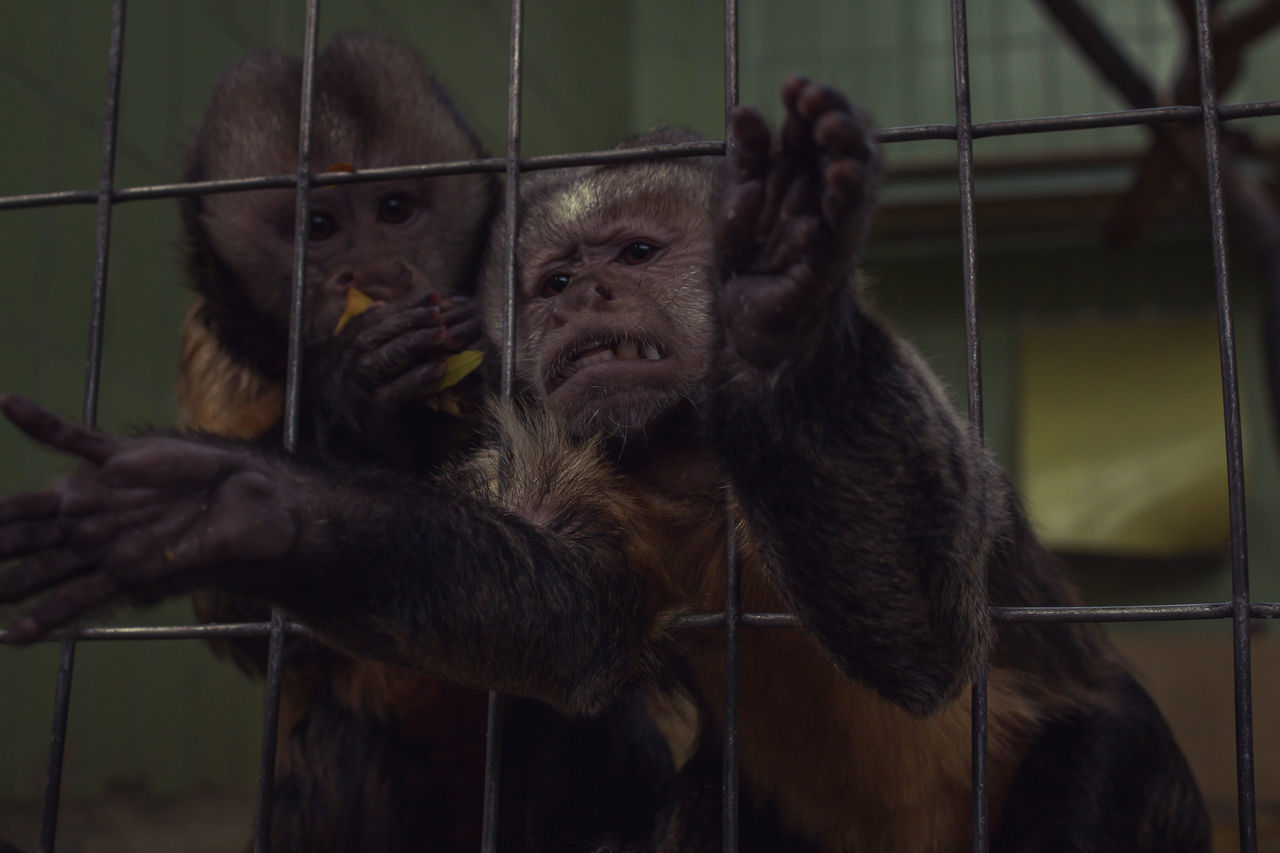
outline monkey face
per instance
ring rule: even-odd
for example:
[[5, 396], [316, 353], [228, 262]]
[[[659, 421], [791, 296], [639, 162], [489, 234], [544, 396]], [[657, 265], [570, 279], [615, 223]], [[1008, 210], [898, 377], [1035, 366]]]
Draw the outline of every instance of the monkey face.
[[[458, 273], [466, 268], [472, 241], [451, 239], [457, 228], [447, 221], [474, 190], [474, 176], [323, 187], [312, 192], [307, 253], [307, 302], [304, 333], [308, 340], [320, 340], [331, 334], [344, 306], [348, 291], [354, 286], [373, 299], [393, 304], [415, 300], [432, 291], [448, 295], [462, 290], [467, 284]], [[294, 193], [273, 190], [209, 198], [205, 221], [217, 252], [238, 279], [254, 283], [248, 295], [263, 313], [283, 323], [288, 316], [294, 239]]]
[[[303, 334], [310, 343], [329, 338], [342, 312], [347, 292], [353, 285], [377, 300], [391, 303], [415, 299], [430, 291], [446, 294], [471, 293], [479, 255], [488, 231], [497, 183], [491, 175], [471, 174], [312, 187]], [[391, 39], [370, 34], [348, 34], [336, 37], [316, 62], [310, 166], [315, 173], [327, 171], [336, 163], [352, 163], [357, 170], [474, 158], [482, 153], [480, 143], [430, 71], [412, 51]], [[189, 267], [196, 290], [207, 300], [223, 341], [283, 341], [289, 313], [295, 233], [295, 192], [276, 189], [186, 198], [182, 202]], [[192, 144], [184, 178], [199, 181], [295, 172], [298, 166], [298, 121], [303, 67], [298, 59], [265, 50], [248, 55], [218, 83]], [[230, 346], [265, 372], [273, 373], [283, 365], [283, 345], [235, 343]]]
[[548, 239], [521, 252], [520, 305], [521, 371], [526, 380], [575, 433], [628, 437], [642, 434], [657, 418], [682, 401], [694, 399], [701, 385], [709, 353], [711, 251], [707, 210], [673, 192], [655, 194], [622, 192], [611, 182], [584, 181], [549, 199], [544, 210], [582, 213], [548, 233]]

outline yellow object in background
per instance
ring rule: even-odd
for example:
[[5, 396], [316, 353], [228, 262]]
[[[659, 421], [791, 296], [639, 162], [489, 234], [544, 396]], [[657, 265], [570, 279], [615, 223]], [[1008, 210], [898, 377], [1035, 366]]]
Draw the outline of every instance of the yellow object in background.
[[1210, 316], [1143, 320], [1098, 320], [1028, 325], [1022, 331], [1019, 385], [1019, 468], [1024, 498], [1037, 533], [1053, 548], [1066, 551], [1160, 557], [1221, 551], [1229, 539], [1225, 444], [1216, 321]]

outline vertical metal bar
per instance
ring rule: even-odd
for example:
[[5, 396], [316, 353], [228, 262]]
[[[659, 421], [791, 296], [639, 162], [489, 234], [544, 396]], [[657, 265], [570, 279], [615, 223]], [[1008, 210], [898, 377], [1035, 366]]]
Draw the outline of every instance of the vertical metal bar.
[[[952, 0], [952, 24], [957, 141], [957, 159], [961, 212], [967, 382], [969, 423], [976, 434], [981, 435], [983, 428], [983, 414], [976, 260], [973, 153], [966, 9], [965, 0]], [[984, 853], [988, 848], [987, 741], [987, 659], [980, 660], [972, 690], [971, 705], [972, 778], [972, 849], [977, 853]], [[985, 591], [985, 575], [981, 581]]]
[[106, 289], [112, 210], [112, 200], [118, 121], [126, 0], [114, 0], [112, 14], [106, 99], [106, 113], [104, 121], [98, 194], [94, 271], [83, 412], [83, 423], [89, 427], [96, 426], [105, 323]]
[[[504, 213], [506, 225], [506, 239], [504, 249], [504, 303], [501, 324], [501, 355], [500, 394], [503, 405], [511, 405], [513, 395], [516, 346], [516, 254], [518, 245], [521, 136], [521, 70], [523, 27], [523, 0], [511, 0], [510, 12], [507, 123]], [[481, 853], [497, 853], [505, 698], [492, 690], [489, 695], [487, 724]], [[499, 470], [499, 491], [505, 489], [506, 470]]]
[[66, 639], [61, 643], [49, 753], [39, 846], [40, 853], [53, 853], [55, 845], [62, 770], [69, 711], [69, 707], [76, 643], [74, 639]]
[[[306, 256], [309, 237], [311, 171], [311, 142], [314, 100], [314, 74], [318, 35], [319, 0], [307, 0], [304, 30], [303, 74], [300, 98], [297, 186], [296, 190], [294, 251], [285, 400], [283, 444], [289, 453], [296, 451], [302, 360], [302, 337], [303, 315], [306, 296]], [[275, 769], [285, 633], [285, 618], [281, 611], [273, 608], [269, 641], [263, 716], [257, 811], [255, 819], [255, 853], [266, 853], [270, 848]]]
[[1230, 293], [1216, 77], [1213, 57], [1209, 5], [1205, 0], [1195, 0], [1195, 10], [1202, 118], [1205, 143], [1215, 285], [1220, 339], [1220, 355], [1227, 457], [1232, 578], [1232, 602], [1238, 798], [1240, 850], [1251, 853], [1257, 850], [1251, 687], [1251, 660], [1249, 607], [1250, 603], [1242, 439], [1239, 394]]
[[[722, 845], [725, 853], [737, 853], [739, 841], [739, 780], [738, 757], [739, 744], [738, 715], [740, 652], [739, 634], [741, 583], [735, 540], [736, 514], [732, 506], [726, 508], [726, 564], [725, 637], [724, 729], [722, 793]], [[737, 0], [724, 0], [724, 79], [726, 156], [732, 157], [735, 141], [729, 131], [728, 112], [738, 103], [739, 91]]]
[[[126, 6], [125, 0], [115, 0], [112, 7], [108, 53], [108, 63], [98, 191], [95, 243], [95, 262], [92, 282], [91, 307], [82, 420], [87, 427], [96, 427], [105, 323], [106, 289], [119, 114], [119, 105]], [[74, 638], [61, 642], [48, 758], [39, 847], [40, 853], [54, 853], [62, 777], [76, 647]]]

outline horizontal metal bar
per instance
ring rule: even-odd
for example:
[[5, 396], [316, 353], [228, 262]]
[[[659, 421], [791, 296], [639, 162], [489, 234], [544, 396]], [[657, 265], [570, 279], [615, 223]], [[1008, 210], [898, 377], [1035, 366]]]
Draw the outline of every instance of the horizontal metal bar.
[[[1134, 109], [976, 123], [972, 126], [975, 139], [992, 137], [1162, 123], [1185, 123], [1199, 120], [1200, 110], [1198, 106], [1168, 106], [1145, 109]], [[718, 156], [724, 154], [724, 141], [710, 140], [696, 142], [532, 157], [519, 160], [520, 172], [626, 162], [704, 156]], [[472, 173], [499, 173], [505, 170], [504, 158], [478, 158], [469, 160], [319, 173], [312, 178], [315, 185], [326, 186]], [[297, 177], [293, 173], [211, 181], [160, 184], [119, 189], [111, 194], [112, 203], [265, 189], [297, 187]], [[90, 190], [70, 190], [0, 197], [0, 210], [79, 204], [96, 204], [100, 193]], [[880, 128], [875, 133], [881, 143], [956, 139], [956, 127], [948, 123]], [[1280, 100], [1239, 103], [1220, 107], [1219, 116], [1224, 121], [1280, 115]]]
[[1202, 620], [1231, 618], [1232, 606], [1230, 602], [1193, 604], [1044, 607], [991, 607], [992, 621], [1003, 622], [1124, 622]]
[[9, 196], [0, 198], [0, 210], [43, 207], [47, 206], [81, 204], [96, 204], [98, 199], [98, 191], [86, 190], [68, 190], [43, 193]]
[[[991, 618], [998, 622], [1132, 622], [1209, 620], [1230, 618], [1231, 602], [1209, 602], [1205, 603], [1154, 605], [1061, 606], [996, 606], [991, 608]], [[271, 622], [248, 622], [169, 626], [101, 627], [55, 632], [35, 642], [57, 642], [69, 637], [82, 641], [244, 638], [268, 636]], [[741, 613], [739, 624], [754, 627], [798, 627], [801, 623], [793, 613]], [[724, 612], [686, 614], [673, 618], [669, 627], [684, 629], [724, 627]], [[1251, 618], [1280, 618], [1280, 602], [1255, 602], [1250, 603]], [[302, 636], [313, 635], [303, 623], [289, 622], [285, 626], [287, 633]], [[5, 632], [0, 630], [0, 642], [4, 642]]]
[[[57, 631], [39, 639], [37, 643], [58, 642], [69, 637], [81, 641], [196, 639], [237, 639], [269, 636], [271, 622], [252, 622], [247, 623], [223, 623], [171, 626], [123, 626], [88, 628]], [[287, 622], [284, 627], [287, 633], [303, 636], [312, 635], [311, 630], [301, 623]], [[0, 631], [0, 642], [4, 642], [7, 631]]]
[[[976, 123], [972, 126], [975, 139], [992, 137], [1162, 123], [1185, 123], [1199, 120], [1200, 111], [1198, 106], [1170, 106]], [[648, 160], [723, 155], [724, 141], [709, 140], [697, 142], [533, 157], [519, 160], [519, 170], [530, 171]], [[313, 178], [314, 184], [326, 186], [472, 173], [499, 173], [505, 170], [504, 158], [479, 158], [470, 160], [318, 173]], [[119, 189], [112, 193], [112, 203], [278, 188], [294, 188], [298, 180], [294, 173], [222, 180], [151, 185]], [[0, 210], [97, 203], [100, 193], [90, 190], [70, 190], [0, 197]], [[956, 139], [956, 126], [948, 124], [930, 124], [877, 129], [876, 136], [881, 143]], [[1280, 100], [1229, 104], [1218, 109], [1222, 121], [1280, 115]]]
[[[525, 158], [519, 161], [520, 172], [648, 160], [662, 160], [701, 156], [723, 156], [723, 141], [705, 141]], [[500, 173], [506, 170], [505, 158], [477, 158], [468, 160], [316, 173], [312, 179], [313, 186], [328, 186], [473, 173]], [[299, 176], [291, 173], [209, 181], [161, 184], [120, 189], [111, 194], [112, 203], [280, 188], [296, 188]], [[67, 204], [96, 203], [99, 197], [97, 191], [60, 191], [48, 193], [0, 197], [0, 210]]]
[[975, 123], [972, 128], [974, 137], [991, 137], [1138, 125], [1199, 122], [1201, 109], [1197, 106], [1167, 106], [1162, 107], [1108, 111], [1093, 113], [1028, 118]]

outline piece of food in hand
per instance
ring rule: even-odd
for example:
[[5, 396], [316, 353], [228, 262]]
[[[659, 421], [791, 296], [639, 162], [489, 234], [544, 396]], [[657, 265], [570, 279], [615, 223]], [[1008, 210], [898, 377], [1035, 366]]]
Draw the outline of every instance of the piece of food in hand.
[[477, 369], [483, 360], [483, 350], [465, 350], [446, 357], [445, 363], [445, 374], [426, 389], [430, 393], [437, 393], [455, 385], [468, 375]]
[[334, 329], [333, 335], [338, 335], [350, 321], [364, 313], [375, 304], [374, 300], [355, 286], [348, 288], [345, 308]]

